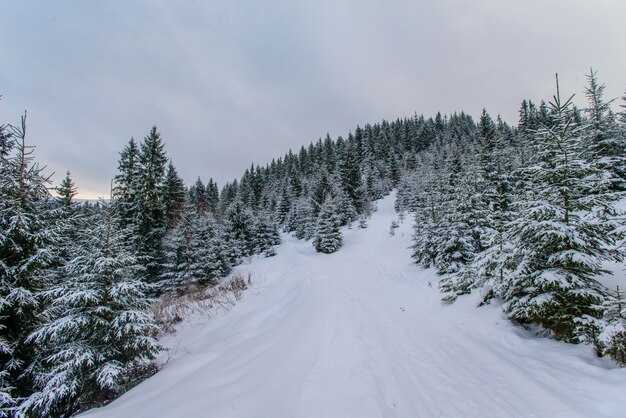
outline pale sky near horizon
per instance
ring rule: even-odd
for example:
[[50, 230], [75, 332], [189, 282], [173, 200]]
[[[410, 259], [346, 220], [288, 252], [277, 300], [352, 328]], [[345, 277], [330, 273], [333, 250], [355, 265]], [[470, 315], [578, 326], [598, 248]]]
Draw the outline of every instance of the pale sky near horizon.
[[161, 0], [73, 1], [0, 0], [0, 57], [0, 123], [14, 123], [28, 109], [29, 143], [36, 146], [35, 156], [59, 181], [69, 168], [83, 198], [108, 195], [110, 179], [115, 175], [119, 153], [131, 136], [140, 141], [155, 124], [161, 133], [169, 156], [188, 185], [199, 176], [206, 182], [211, 176], [221, 185], [241, 175], [252, 162], [262, 164], [327, 135], [345, 135], [359, 125], [418, 114], [427, 116], [464, 110], [476, 118], [483, 107], [514, 125], [521, 99], [546, 100], [554, 93], [554, 73], [559, 72], [563, 93], [577, 93], [577, 104], [585, 105], [583, 91], [590, 66], [598, 70], [599, 80], [607, 84], [606, 99], [623, 97], [626, 86], [626, 0], [501, 0], [277, 1], [226, 0], [177, 2]]

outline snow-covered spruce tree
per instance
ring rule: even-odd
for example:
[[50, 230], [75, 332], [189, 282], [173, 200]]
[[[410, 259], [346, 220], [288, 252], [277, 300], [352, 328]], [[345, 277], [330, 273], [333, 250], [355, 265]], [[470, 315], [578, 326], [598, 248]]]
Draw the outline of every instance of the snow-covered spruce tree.
[[[0, 418], [5, 418], [11, 416], [14, 412], [14, 407], [16, 403], [11, 393], [13, 389], [10, 385], [9, 380], [9, 374], [8, 370], [2, 369], [0, 372]], [[12, 351], [5, 339], [0, 336], [0, 353], [3, 355], [10, 356], [12, 355]], [[0, 331], [3, 331], [4, 326], [0, 324]], [[2, 133], [0, 130], [0, 136]]]
[[207, 206], [208, 210], [216, 216], [218, 215], [219, 201], [219, 195], [218, 186], [216, 182], [211, 178], [210, 178], [207, 184], [206, 189], [206, 196]]
[[186, 189], [183, 181], [179, 176], [172, 162], [170, 160], [166, 173], [164, 181], [164, 199], [166, 219], [166, 230], [170, 230], [176, 226], [182, 215], [186, 200]]
[[291, 202], [292, 198], [291, 198], [288, 186], [284, 186], [282, 190], [281, 197], [278, 204], [276, 212], [276, 217], [278, 224], [284, 227], [286, 224], [291, 206]]
[[194, 233], [195, 220], [198, 216], [195, 206], [192, 202], [187, 201], [183, 210], [181, 217], [175, 227], [167, 233], [163, 240], [163, 247], [162, 276], [159, 282], [160, 287], [163, 292], [175, 292], [185, 288], [191, 281], [190, 274], [190, 267], [193, 262], [193, 253], [192, 244]]
[[[571, 98], [562, 102], [557, 80], [557, 92], [550, 104], [550, 124], [544, 124], [534, 135], [534, 155], [528, 166], [522, 168], [534, 190], [517, 203], [517, 218], [509, 224], [511, 235], [516, 241], [515, 268], [503, 294], [506, 300], [504, 308], [511, 318], [521, 323], [539, 325], [557, 339], [573, 342], [578, 341], [581, 333], [579, 326], [588, 317], [598, 318], [602, 313], [598, 306], [606, 297], [606, 289], [595, 280], [596, 276], [605, 272], [600, 265], [604, 259], [619, 259], [619, 255], [611, 248], [614, 242], [610, 226], [589, 216], [589, 212], [594, 209], [587, 197], [595, 184], [601, 180], [602, 173], [584, 159], [581, 138], [585, 127], [575, 126]], [[593, 202], [607, 204], [607, 196], [595, 195]]]
[[92, 216], [94, 214], [81, 211], [79, 206], [73, 199], [78, 190], [70, 176], [69, 170], [60, 185], [55, 189], [58, 196], [54, 199], [56, 204], [55, 208], [52, 212], [51, 223], [54, 227], [55, 235], [54, 245], [50, 246], [49, 251], [49, 262], [44, 271], [46, 286], [42, 289], [44, 292], [49, 288], [55, 286], [66, 280], [64, 269], [68, 262], [70, 262], [73, 256], [73, 249], [81, 235], [81, 229], [86, 227], [85, 219]]
[[39, 314], [41, 310], [41, 301], [36, 295], [45, 285], [45, 268], [50, 264], [50, 249], [56, 237], [56, 232], [51, 224], [52, 200], [48, 191], [49, 179], [42, 174], [42, 169], [34, 160], [32, 155], [33, 149], [26, 145], [26, 116], [22, 116], [20, 126], [5, 125], [0, 128], [0, 206], [0, 327], [2, 331], [3, 348], [0, 352], [0, 369], [3, 391], [11, 387], [14, 399], [30, 395], [32, 388], [31, 374], [35, 347], [26, 341], [26, 337], [39, 323]]
[[597, 72], [592, 69], [587, 77], [588, 83], [585, 89], [585, 94], [588, 101], [588, 105], [585, 112], [589, 126], [586, 130], [582, 139], [585, 149], [584, 155], [590, 164], [594, 165], [596, 169], [603, 172], [602, 181], [597, 183], [592, 193], [621, 192], [626, 191], [626, 138], [620, 130], [618, 122], [610, 107], [612, 101], [604, 102], [604, 95], [605, 85], [597, 82]]
[[61, 183], [56, 189], [57, 195], [58, 195], [57, 200], [61, 206], [67, 209], [70, 209], [74, 201], [72, 200], [77, 193], [77, 189], [72, 179], [69, 171], [67, 171], [65, 176]]
[[335, 212], [336, 210], [333, 200], [330, 196], [327, 196], [322, 206], [319, 214], [313, 242], [314, 246], [318, 252], [329, 253], [333, 253], [340, 249], [342, 242], [342, 235], [340, 229], [338, 217]]
[[200, 215], [204, 215], [206, 212], [208, 207], [208, 203], [206, 189], [199, 176], [195, 183], [190, 187], [188, 195], [188, 200], [194, 204], [196, 212]]
[[[417, 206], [416, 199], [418, 192], [416, 189], [416, 185], [418, 181], [414, 172], [404, 177], [399, 184], [396, 199], [394, 203], [394, 208], [397, 213], [402, 213], [408, 211], [414, 211]], [[417, 166], [416, 162], [413, 172]]]
[[294, 232], [296, 238], [306, 240], [311, 239], [315, 231], [316, 219], [313, 214], [313, 208], [309, 199], [305, 197], [302, 197], [293, 202], [287, 218], [285, 230], [290, 232]]
[[476, 252], [476, 237], [474, 233], [475, 223], [472, 218], [476, 203], [471, 191], [466, 191], [458, 196], [459, 201], [453, 206], [449, 210], [443, 217], [441, 222], [438, 226], [437, 233], [434, 238], [434, 242], [436, 254], [434, 261], [436, 267], [439, 274], [448, 274], [457, 272], [470, 262], [471, 262]]
[[413, 249], [412, 257], [418, 265], [427, 268], [434, 266], [436, 253], [434, 243], [437, 236], [437, 231], [440, 220], [442, 216], [442, 200], [440, 191], [442, 187], [441, 172], [442, 168], [436, 159], [432, 155], [418, 167], [421, 175], [415, 178], [418, 182], [415, 187], [417, 194], [414, 204], [412, 208], [415, 212], [415, 218], [412, 251]]
[[228, 241], [228, 237], [224, 230], [223, 225], [215, 222], [213, 226], [214, 230], [206, 246], [207, 250], [206, 257], [210, 269], [209, 280], [214, 281], [229, 274], [234, 264], [231, 260], [238, 260], [240, 256], [237, 249]]
[[137, 225], [140, 199], [140, 172], [139, 149], [133, 137], [120, 153], [120, 158], [118, 164], [118, 173], [114, 179], [113, 198], [116, 199], [120, 214], [121, 227], [125, 228], [130, 225]]
[[626, 367], [626, 302], [623, 291], [618, 286], [615, 290], [613, 295], [606, 300], [603, 305], [603, 316], [601, 320], [596, 323], [601, 332], [598, 338], [600, 352], [605, 355], [609, 355], [615, 362]]
[[477, 225], [475, 218], [478, 203], [475, 194], [475, 187], [471, 180], [473, 173], [466, 171], [466, 164], [462, 160], [459, 148], [453, 148], [449, 156], [446, 169], [448, 177], [443, 189], [445, 201], [442, 208], [443, 212], [434, 237], [434, 249], [435, 253], [434, 264], [439, 274], [448, 274], [457, 272], [472, 259], [477, 250], [478, 237], [475, 230]]
[[[236, 200], [226, 211], [225, 229], [228, 235], [230, 235], [230, 240], [237, 246], [240, 256], [246, 257], [252, 254], [254, 249], [253, 234], [253, 221], [251, 212], [245, 207], [241, 200]], [[235, 265], [240, 262], [233, 260]]]
[[219, 226], [214, 221], [211, 214], [195, 218], [193, 224], [193, 232], [191, 244], [191, 253], [189, 271], [189, 277], [190, 281], [187, 285], [204, 286], [217, 283], [217, 279], [227, 274], [230, 269], [230, 263], [228, 259], [228, 255], [222, 243], [223, 238], [220, 234]]
[[478, 244], [472, 261], [464, 265], [456, 272], [441, 282], [441, 290], [446, 293], [445, 301], [453, 301], [460, 295], [469, 293], [473, 289], [485, 287], [483, 303], [495, 296], [501, 296], [506, 275], [510, 274], [514, 246], [507, 231], [507, 224], [512, 218], [511, 203], [513, 198], [510, 172], [515, 168], [510, 144], [506, 143], [504, 134], [498, 129], [484, 109], [479, 122], [478, 167], [478, 178], [476, 183], [474, 211], [473, 215]]
[[360, 169], [356, 146], [348, 146], [339, 162], [339, 172], [341, 179], [341, 185], [344, 191], [352, 202], [352, 206], [355, 208], [356, 212], [362, 211], [364, 197], [363, 194]]
[[278, 227], [268, 213], [260, 213], [255, 217], [254, 224], [254, 253], [258, 254], [262, 253], [266, 256], [271, 256], [275, 255], [274, 246], [280, 244], [280, 236], [278, 231]]
[[166, 230], [166, 215], [164, 183], [167, 159], [163, 143], [157, 128], [153, 127], [150, 132], [141, 143], [139, 154], [140, 169], [139, 174], [139, 204], [137, 218], [137, 229], [139, 233], [141, 254], [146, 264], [146, 277], [149, 282], [154, 282], [159, 279], [161, 271], [160, 260], [162, 256], [161, 251], [161, 242]]
[[160, 348], [154, 337], [158, 329], [148, 311], [147, 286], [140, 278], [143, 268], [131, 245], [133, 241], [132, 230], [120, 228], [114, 206], [103, 202], [104, 209], [96, 213], [95, 219], [86, 219], [73, 250], [73, 258], [64, 266], [65, 280], [43, 292], [49, 303], [44, 315], [48, 320], [29, 335], [28, 340], [39, 347], [39, 360], [42, 366], [36, 377], [35, 391], [21, 406], [22, 410], [35, 416], [62, 417], [105, 402], [124, 392], [155, 367], [153, 360]]
[[334, 200], [334, 204], [337, 211], [337, 216], [341, 227], [354, 221], [357, 217], [357, 211], [348, 195], [342, 189], [338, 188], [335, 193]]
[[327, 196], [332, 195], [333, 188], [329, 174], [326, 170], [322, 170], [320, 174], [314, 178], [312, 183], [310, 196], [311, 206], [313, 212], [313, 216], [316, 217], [318, 216], [321, 210], [323, 204]]
[[241, 254], [237, 251], [233, 252], [229, 250], [230, 241], [224, 235], [221, 226], [212, 219], [213, 215], [208, 213], [199, 217], [194, 203], [188, 202], [177, 226], [164, 237], [163, 248], [164, 260], [161, 286], [164, 292], [183, 292], [194, 286], [203, 286], [215, 283], [216, 279], [227, 275], [231, 267], [231, 256], [236, 263]]

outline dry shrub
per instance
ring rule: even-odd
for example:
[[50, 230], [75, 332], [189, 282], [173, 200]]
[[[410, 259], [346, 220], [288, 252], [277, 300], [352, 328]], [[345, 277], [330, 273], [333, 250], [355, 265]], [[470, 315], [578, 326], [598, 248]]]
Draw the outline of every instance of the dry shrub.
[[243, 292], [252, 282], [252, 278], [250, 272], [246, 278], [240, 272], [232, 277], [229, 281], [221, 285], [220, 289], [225, 292], [231, 292], [235, 295], [236, 299], [240, 298]]
[[238, 273], [222, 281], [218, 286], [202, 287], [192, 287], [180, 295], [163, 295], [153, 306], [153, 312], [156, 322], [161, 328], [163, 333], [171, 333], [175, 331], [176, 324], [194, 317], [213, 317], [219, 312], [230, 310], [237, 300], [241, 298], [244, 292], [252, 283], [252, 274], [245, 275]]

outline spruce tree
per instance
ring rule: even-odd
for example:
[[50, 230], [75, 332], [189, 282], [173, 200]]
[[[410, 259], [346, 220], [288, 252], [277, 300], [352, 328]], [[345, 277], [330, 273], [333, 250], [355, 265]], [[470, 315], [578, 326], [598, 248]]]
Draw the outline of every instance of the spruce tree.
[[472, 218], [475, 208], [476, 203], [471, 191], [458, 194], [458, 202], [450, 206], [438, 226], [437, 233], [434, 239], [435, 252], [434, 263], [437, 268], [438, 273], [442, 274], [451, 273], [456, 273], [466, 265], [471, 262], [476, 252], [476, 236], [474, 233], [475, 222]]
[[32, 147], [26, 146], [26, 116], [22, 116], [20, 126], [5, 125], [1, 128], [2, 146], [0, 157], [0, 325], [2, 331], [3, 347], [0, 351], [0, 370], [3, 389], [12, 388], [14, 399], [29, 395], [32, 387], [30, 378], [35, 347], [26, 341], [27, 336], [39, 323], [41, 303], [37, 293], [46, 286], [45, 270], [50, 262], [50, 249], [56, 238], [56, 233], [51, 224], [52, 213], [51, 200], [48, 190], [49, 178], [43, 175], [42, 168], [34, 161]]
[[58, 195], [57, 200], [61, 206], [69, 210], [72, 205], [72, 200], [77, 193], [77, 189], [72, 179], [69, 171], [67, 171], [65, 176], [61, 183], [56, 189]]
[[50, 261], [46, 270], [46, 276], [48, 281], [48, 285], [53, 285], [58, 283], [64, 279], [63, 266], [70, 260], [71, 254], [71, 249], [78, 237], [80, 228], [85, 226], [81, 222], [85, 215], [80, 212], [79, 207], [73, 200], [78, 191], [68, 171], [61, 183], [56, 189], [57, 196], [56, 201], [58, 206], [52, 213], [52, 223], [56, 232], [55, 244], [50, 249]]
[[206, 188], [206, 197], [208, 209], [216, 216], [218, 215], [219, 201], [219, 195], [218, 186], [216, 182], [214, 182], [212, 178], [210, 178]]
[[592, 202], [588, 198], [589, 192], [600, 179], [602, 173], [584, 160], [581, 139], [585, 127], [575, 126], [571, 99], [561, 100], [557, 78], [557, 92], [550, 104], [550, 124], [544, 124], [535, 135], [535, 155], [529, 166], [522, 168], [533, 188], [524, 200], [517, 203], [518, 217], [510, 223], [510, 231], [517, 244], [515, 267], [504, 295], [507, 301], [505, 308], [511, 318], [521, 323], [539, 325], [558, 339], [575, 342], [580, 335], [576, 328], [588, 316], [597, 318], [601, 313], [597, 307], [605, 298], [607, 290], [595, 280], [596, 276], [606, 272], [602, 267], [602, 260], [619, 259], [619, 255], [611, 248], [614, 243], [610, 224], [599, 222], [588, 216], [597, 203], [608, 204], [606, 196], [596, 195]]
[[266, 256], [271, 256], [275, 255], [274, 246], [280, 244], [280, 236], [278, 232], [278, 227], [269, 214], [261, 213], [256, 216], [254, 224], [254, 253], [260, 254], [262, 253]]
[[437, 161], [439, 157], [437, 156], [427, 155], [423, 164], [420, 167], [423, 172], [415, 178], [416, 184], [414, 187], [417, 193], [412, 209], [415, 211], [414, 234], [413, 235], [412, 256], [416, 263], [425, 268], [434, 266], [436, 254], [435, 243], [438, 233], [438, 229], [443, 213], [442, 207], [443, 203], [442, 196], [440, 192], [443, 186], [442, 183], [441, 168]]
[[177, 171], [170, 160], [165, 177], [164, 184], [166, 224], [166, 229], [169, 230], [175, 227], [178, 222], [181, 218], [186, 199], [186, 190], [183, 180], [179, 177]]
[[284, 186], [282, 191], [280, 200], [276, 211], [277, 221], [279, 225], [285, 226], [291, 207], [291, 199], [288, 187]]
[[344, 191], [351, 200], [353, 206], [358, 213], [363, 208], [363, 193], [360, 169], [357, 152], [354, 146], [348, 146], [344, 154], [344, 158], [340, 161], [340, 165], [339, 169], [341, 181], [341, 185]]
[[73, 249], [73, 258], [63, 268], [67, 279], [43, 292], [49, 303], [43, 316], [49, 320], [31, 333], [28, 340], [38, 346], [41, 368], [37, 373], [35, 391], [20, 407], [23, 411], [41, 416], [66, 416], [110, 399], [128, 389], [137, 376], [154, 369], [153, 359], [161, 348], [153, 337], [158, 330], [148, 312], [147, 285], [140, 279], [142, 266], [131, 245], [133, 241], [131, 229], [120, 229], [118, 215], [110, 204], [103, 203], [104, 209], [96, 213], [95, 218], [87, 220]]
[[146, 263], [146, 273], [149, 281], [156, 281], [160, 275], [161, 242], [166, 230], [166, 215], [164, 182], [167, 159], [164, 149], [164, 145], [156, 127], [153, 127], [141, 144], [139, 154], [140, 169], [139, 176], [139, 195], [140, 195], [137, 226], [139, 234], [141, 251]]
[[244, 207], [243, 203], [238, 199], [228, 210], [226, 214], [226, 230], [237, 247], [241, 256], [246, 257], [252, 254], [254, 249], [253, 224], [252, 216], [249, 210]]
[[455, 273], [472, 260], [477, 248], [477, 234], [475, 230], [477, 223], [475, 217], [477, 202], [475, 195], [475, 188], [471, 183], [471, 173], [467, 172], [459, 149], [455, 147], [449, 155], [446, 167], [447, 179], [444, 184], [444, 201], [441, 207], [442, 212], [440, 220], [437, 226], [437, 234], [434, 238], [434, 247], [435, 255], [434, 264], [440, 274]]
[[193, 253], [192, 242], [194, 238], [194, 234], [195, 220], [198, 216], [195, 205], [188, 201], [185, 205], [179, 221], [174, 228], [167, 233], [163, 240], [163, 253], [162, 276], [160, 282], [160, 287], [163, 292], [175, 292], [185, 288], [191, 281], [191, 265], [193, 262]]
[[316, 221], [314, 214], [313, 208], [308, 198], [303, 197], [296, 200], [292, 205], [287, 219], [286, 230], [290, 232], [294, 232], [295, 238], [307, 240], [311, 239], [314, 233]]
[[601, 321], [598, 321], [602, 331], [598, 338], [601, 354], [608, 355], [617, 363], [626, 367], [626, 302], [623, 291], [617, 286], [613, 294], [607, 299], [603, 305], [603, 316]]
[[582, 140], [585, 147], [584, 155], [590, 163], [603, 172], [602, 182], [598, 182], [593, 193], [622, 192], [626, 191], [626, 139], [620, 131], [618, 123], [610, 107], [612, 101], [604, 102], [604, 95], [605, 85], [597, 82], [597, 73], [591, 69], [587, 76], [588, 84], [585, 89], [585, 94], [588, 100], [588, 105], [585, 111], [589, 125]]
[[[508, 232], [507, 226], [513, 215], [511, 208], [512, 198], [511, 171], [514, 166], [512, 157], [505, 143], [505, 128], [497, 128], [484, 109], [479, 123], [478, 166], [471, 169], [475, 174], [473, 215], [473, 221], [475, 232], [475, 252], [471, 261], [465, 264], [455, 273], [441, 282], [441, 290], [446, 293], [444, 301], [454, 301], [457, 296], [468, 293], [473, 289], [485, 287], [483, 303], [495, 296], [501, 296], [505, 280], [512, 268], [512, 255], [514, 247]], [[502, 126], [501, 121], [497, 126]]]
[[334, 200], [334, 204], [337, 212], [336, 213], [340, 226], [343, 226], [349, 224], [357, 218], [357, 211], [353, 204], [353, 202], [344, 190], [338, 189], [335, 193]]
[[134, 138], [130, 138], [128, 145], [120, 152], [120, 157], [118, 165], [118, 174], [114, 177], [113, 197], [117, 202], [120, 212], [120, 218], [121, 226], [125, 228], [130, 225], [137, 225], [140, 200], [140, 173], [139, 150]]
[[196, 181], [189, 191], [189, 198], [191, 202], [195, 205], [196, 212], [200, 215], [204, 215], [208, 208], [207, 190], [199, 176]]
[[225, 239], [222, 235], [218, 225], [214, 221], [211, 216], [205, 216], [195, 218], [193, 225], [194, 232], [192, 236], [191, 247], [191, 262], [189, 267], [190, 283], [197, 286], [203, 286], [216, 284], [218, 279], [228, 274], [231, 266], [228, 253], [227, 248], [224, 244]]
[[318, 252], [329, 253], [333, 253], [340, 249], [342, 242], [342, 236], [339, 225], [339, 220], [336, 214], [336, 209], [333, 201], [331, 197], [327, 196], [319, 213], [313, 242], [314, 246]]
[[[14, 407], [16, 403], [11, 393], [13, 389], [9, 381], [10, 378], [9, 371], [5, 369], [0, 369], [0, 417], [2, 418], [9, 417], [14, 411]], [[0, 354], [4, 356], [11, 356], [12, 352], [11, 348], [6, 340], [2, 337], [0, 337]], [[0, 331], [3, 331], [4, 326], [0, 324]]]

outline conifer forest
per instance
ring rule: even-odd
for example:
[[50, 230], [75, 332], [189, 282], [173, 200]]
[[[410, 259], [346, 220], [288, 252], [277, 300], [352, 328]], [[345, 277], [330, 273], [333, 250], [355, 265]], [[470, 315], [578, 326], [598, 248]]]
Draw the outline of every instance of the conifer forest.
[[[555, 80], [552, 96], [540, 101], [522, 100], [517, 121], [503, 121], [495, 109], [484, 109], [477, 120], [465, 113], [405, 116], [356, 127], [344, 136], [323, 138], [267, 162], [254, 162], [239, 178], [222, 185], [206, 177], [185, 185], [166, 149], [176, 138], [164, 138], [154, 125], [141, 140], [131, 138], [120, 151], [109, 199], [88, 202], [75, 199], [79, 187], [69, 171], [57, 185], [31, 145], [27, 113], [2, 122], [0, 132], [0, 417], [68, 417], [109, 403], [159, 371], [164, 331], [155, 318], [153, 307], [161, 299], [218, 286], [236, 266], [253, 258], [274, 257], [282, 239], [288, 235], [307, 242], [318, 254], [342, 253], [346, 228], [366, 229], [378, 200], [396, 191], [395, 212], [400, 219], [412, 219], [411, 262], [422, 268], [435, 270], [441, 279], [438, 285], [442, 304], [455, 304], [473, 292], [481, 295], [476, 311], [497, 302], [511, 323], [537, 337], [588, 346], [617, 367], [626, 367], [626, 301], [623, 286], [609, 287], [600, 279], [613, 273], [624, 275], [626, 248], [626, 96], [612, 100], [594, 69], [585, 77], [584, 95], [573, 96]], [[390, 235], [399, 226], [391, 224]]]

